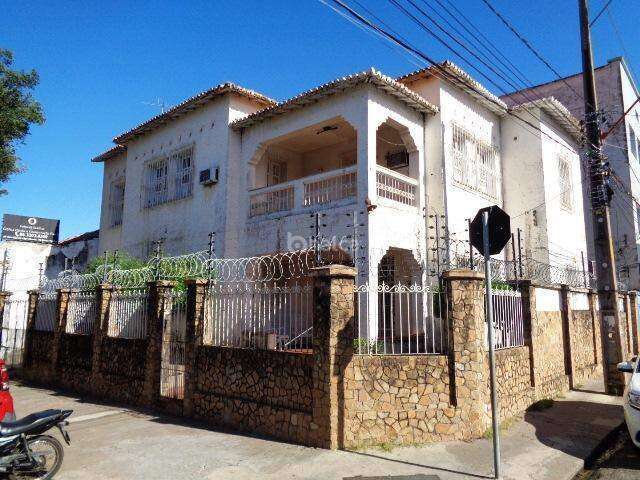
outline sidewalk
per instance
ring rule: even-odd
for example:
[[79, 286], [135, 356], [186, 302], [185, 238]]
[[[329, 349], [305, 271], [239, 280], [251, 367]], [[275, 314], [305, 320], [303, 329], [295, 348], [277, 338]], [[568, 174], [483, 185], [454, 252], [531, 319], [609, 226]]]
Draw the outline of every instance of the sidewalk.
[[[178, 479], [320, 479], [324, 480], [382, 478], [417, 480], [491, 478], [492, 464], [492, 441], [483, 439], [468, 443], [456, 442], [418, 447], [396, 448], [389, 452], [378, 449], [355, 452], [320, 450], [226, 432], [215, 431], [177, 419], [153, 416], [85, 402], [47, 390], [14, 385], [12, 389], [19, 415], [25, 415], [27, 411], [51, 407], [74, 408], [76, 421], [69, 426], [73, 444], [65, 452], [65, 461], [59, 479], [123, 479], [127, 478]], [[601, 390], [601, 381], [591, 383], [559, 400], [548, 410], [527, 414], [504, 432], [502, 437], [503, 479], [530, 479], [569, 480], [583, 465], [583, 461], [606, 435], [623, 421], [619, 398], [591, 392]]]

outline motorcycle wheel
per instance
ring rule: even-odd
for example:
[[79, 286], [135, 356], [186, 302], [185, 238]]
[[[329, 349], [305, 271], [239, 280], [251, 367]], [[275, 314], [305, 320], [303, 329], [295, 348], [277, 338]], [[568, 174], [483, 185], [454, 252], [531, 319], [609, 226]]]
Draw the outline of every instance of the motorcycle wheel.
[[47, 480], [52, 479], [59, 470], [62, 464], [64, 453], [62, 444], [54, 437], [47, 435], [40, 435], [28, 439], [27, 442], [32, 455], [38, 466], [34, 469], [27, 471], [14, 471], [11, 478], [18, 480], [26, 479], [39, 480]]

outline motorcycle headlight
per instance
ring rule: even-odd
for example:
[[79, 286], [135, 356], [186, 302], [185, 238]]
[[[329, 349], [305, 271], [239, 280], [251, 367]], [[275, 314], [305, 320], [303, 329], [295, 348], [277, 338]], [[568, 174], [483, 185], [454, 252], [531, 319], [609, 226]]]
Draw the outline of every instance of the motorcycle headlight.
[[633, 407], [639, 410], [640, 410], [640, 392], [632, 390], [630, 390], [628, 395], [629, 405]]

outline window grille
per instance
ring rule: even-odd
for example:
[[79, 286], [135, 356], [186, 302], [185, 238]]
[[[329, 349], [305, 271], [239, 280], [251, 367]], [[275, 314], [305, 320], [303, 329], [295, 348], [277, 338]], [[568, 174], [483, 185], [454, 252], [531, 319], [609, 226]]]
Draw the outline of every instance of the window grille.
[[122, 224], [124, 201], [125, 186], [124, 179], [119, 179], [112, 182], [110, 190], [110, 214], [111, 226], [117, 226]]
[[193, 158], [193, 148], [190, 147], [174, 153], [169, 156], [147, 163], [146, 168], [144, 191], [143, 207], [148, 208], [168, 202], [185, 198], [191, 196], [193, 191], [193, 169], [194, 165]]
[[560, 201], [561, 207], [567, 210], [573, 210], [573, 196], [572, 173], [570, 159], [563, 155], [558, 156], [558, 164], [560, 195]]
[[174, 199], [181, 199], [191, 196], [192, 192], [193, 180], [192, 149], [190, 148], [176, 153], [172, 155], [172, 162], [174, 166], [175, 174], [175, 192]]
[[453, 180], [458, 184], [495, 199], [499, 198], [500, 186], [500, 179], [498, 169], [498, 148], [477, 138], [469, 131], [454, 123], [452, 127], [452, 142], [451, 146], [453, 161]]

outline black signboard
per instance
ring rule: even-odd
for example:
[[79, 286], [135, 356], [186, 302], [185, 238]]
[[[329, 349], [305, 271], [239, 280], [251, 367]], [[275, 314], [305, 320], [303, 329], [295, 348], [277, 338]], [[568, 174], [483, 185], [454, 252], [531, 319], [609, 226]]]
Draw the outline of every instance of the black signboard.
[[59, 232], [59, 220], [48, 219], [36, 217], [30, 217], [8, 214], [3, 215], [2, 235], [1, 239], [7, 241], [20, 241], [40, 243], [50, 243], [54, 244], [58, 242]]

